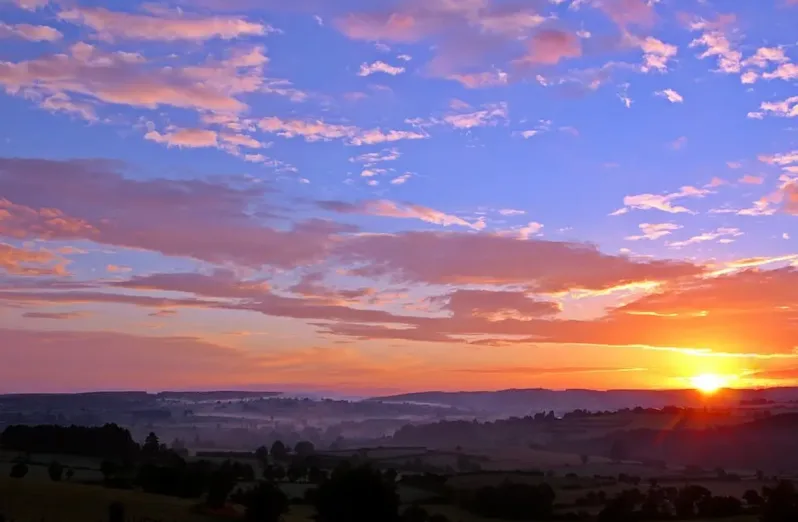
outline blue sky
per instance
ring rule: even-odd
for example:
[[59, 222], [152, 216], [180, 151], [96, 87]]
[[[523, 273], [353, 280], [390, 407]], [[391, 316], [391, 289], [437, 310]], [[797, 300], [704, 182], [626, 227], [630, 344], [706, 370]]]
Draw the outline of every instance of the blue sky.
[[[34, 371], [35, 379], [7, 384], [9, 391], [120, 387], [289, 386], [362, 391], [511, 386], [610, 386], [670, 387], [688, 385], [695, 374], [718, 373], [731, 385], [782, 385], [798, 340], [794, 319], [798, 294], [774, 292], [795, 282], [798, 199], [798, 49], [798, 5], [793, 1], [647, 0], [448, 0], [245, 2], [77, 2], [6, 0], [0, 3], [0, 202], [0, 322], [19, 373]], [[56, 378], [20, 352], [20, 342], [47, 349], [55, 336], [82, 361], [97, 355], [81, 345], [108, 342], [108, 378], [85, 382], [77, 369]], [[137, 353], [157, 353], [177, 343], [181, 354], [161, 362], [162, 375], [123, 373]], [[756, 326], [767, 309], [774, 311], [774, 334], [756, 336]], [[772, 298], [755, 304], [731, 302], [759, 289]], [[184, 376], [170, 380], [181, 360], [193, 361]], [[713, 297], [699, 306], [697, 291]], [[722, 332], [732, 318], [739, 327]]]

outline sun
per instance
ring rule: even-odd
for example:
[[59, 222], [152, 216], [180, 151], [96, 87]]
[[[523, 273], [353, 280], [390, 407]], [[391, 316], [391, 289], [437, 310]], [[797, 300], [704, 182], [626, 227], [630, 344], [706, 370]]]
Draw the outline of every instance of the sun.
[[728, 379], [722, 376], [715, 374], [701, 374], [691, 378], [691, 383], [696, 389], [705, 394], [713, 394], [723, 387], [728, 383]]

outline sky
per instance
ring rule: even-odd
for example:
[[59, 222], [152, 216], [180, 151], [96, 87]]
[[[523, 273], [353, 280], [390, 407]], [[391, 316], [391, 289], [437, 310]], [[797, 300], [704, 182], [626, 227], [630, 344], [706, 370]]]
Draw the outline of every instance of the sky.
[[0, 0], [0, 392], [64, 392], [94, 390], [261, 389], [373, 395], [426, 390], [685, 388], [708, 374], [729, 387], [798, 385], [798, 2], [791, 0], [176, 0], [168, 1]]

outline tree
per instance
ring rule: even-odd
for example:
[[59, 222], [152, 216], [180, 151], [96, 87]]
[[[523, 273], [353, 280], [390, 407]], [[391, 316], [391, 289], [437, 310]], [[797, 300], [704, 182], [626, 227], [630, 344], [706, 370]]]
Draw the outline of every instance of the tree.
[[588, 464], [589, 460], [589, 456], [585, 454], [581, 454], [583, 455], [580, 455], [580, 459], [583, 466], [584, 465]]
[[64, 473], [64, 467], [60, 463], [56, 461], [52, 461], [48, 467], [48, 474], [52, 481], [61, 481]]
[[10, 473], [10, 478], [24, 478], [27, 474], [29, 469], [27, 465], [23, 462], [18, 462], [12, 466]]
[[254, 522], [278, 522], [289, 507], [289, 500], [279, 487], [271, 483], [262, 481], [253, 489], [243, 494], [241, 499], [246, 510], [245, 515], [247, 520]]
[[269, 449], [264, 446], [259, 446], [255, 452], [255, 456], [259, 463], [264, 467], [268, 464], [269, 460]]
[[154, 456], [158, 454], [161, 449], [161, 445], [158, 437], [154, 432], [150, 432], [150, 434], [146, 437], [144, 445], [142, 447], [142, 453], [147, 456]]
[[272, 445], [270, 450], [270, 454], [272, 458], [276, 461], [282, 461], [287, 460], [288, 452], [286, 447], [281, 440], [276, 440]]
[[319, 522], [394, 522], [398, 521], [399, 499], [395, 484], [384, 479], [382, 473], [367, 466], [361, 466], [350, 469], [342, 468], [335, 470], [330, 479], [319, 487], [314, 502], [317, 512]]
[[746, 491], [743, 496], [743, 500], [750, 506], [761, 506], [764, 502], [764, 500], [760, 494], [755, 490], [751, 489]]
[[307, 457], [315, 453], [315, 447], [313, 443], [308, 441], [300, 441], [295, 445], [294, 450], [295, 454], [301, 457]]
[[782, 481], [774, 488], [768, 491], [766, 497], [766, 501], [762, 509], [761, 522], [793, 522], [798, 519], [798, 495], [792, 482], [788, 481]]
[[71, 481], [75, 474], [74, 469], [71, 468], [67, 468], [65, 474], [67, 481]]

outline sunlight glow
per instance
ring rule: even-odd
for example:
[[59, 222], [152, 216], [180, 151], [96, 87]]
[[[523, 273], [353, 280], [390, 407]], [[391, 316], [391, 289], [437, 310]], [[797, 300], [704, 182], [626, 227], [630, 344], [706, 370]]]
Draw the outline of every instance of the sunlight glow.
[[707, 394], [713, 394], [723, 387], [727, 385], [730, 380], [726, 377], [715, 374], [701, 374], [691, 378], [691, 382], [694, 387], [701, 392]]

